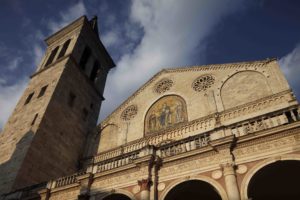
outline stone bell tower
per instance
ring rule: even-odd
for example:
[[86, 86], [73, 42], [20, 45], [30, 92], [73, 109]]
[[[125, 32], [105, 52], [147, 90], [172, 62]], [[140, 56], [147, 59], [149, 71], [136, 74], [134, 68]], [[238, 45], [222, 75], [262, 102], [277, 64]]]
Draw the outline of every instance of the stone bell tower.
[[45, 55], [36, 72], [32, 75], [29, 83], [24, 93], [0, 135], [0, 194], [33, 184], [38, 183], [76, 172], [79, 167], [79, 161], [82, 155], [87, 135], [96, 125], [101, 105], [107, 74], [115, 65], [99, 38], [96, 17], [90, 20], [83, 16], [52, 35], [45, 40], [47, 47]]

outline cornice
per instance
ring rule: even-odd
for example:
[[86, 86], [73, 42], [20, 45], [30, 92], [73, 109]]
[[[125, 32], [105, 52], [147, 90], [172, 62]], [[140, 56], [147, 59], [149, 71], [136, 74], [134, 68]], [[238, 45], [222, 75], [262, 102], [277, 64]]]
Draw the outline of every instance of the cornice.
[[44, 40], [49, 47], [53, 42], [57, 41], [60, 37], [62, 37], [68, 33], [81, 26], [83, 26], [85, 20], [86, 22], [87, 20], [86, 16], [81, 16], [81, 17], [77, 19], [70, 24], [64, 27], [50, 36], [48, 37]]

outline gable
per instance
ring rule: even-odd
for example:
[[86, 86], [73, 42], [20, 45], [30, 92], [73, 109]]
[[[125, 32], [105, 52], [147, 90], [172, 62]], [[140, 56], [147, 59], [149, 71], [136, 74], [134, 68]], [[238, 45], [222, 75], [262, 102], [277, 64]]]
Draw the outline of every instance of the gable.
[[[164, 70], [160, 72], [151, 79], [134, 94], [130, 97], [105, 120], [100, 124], [103, 126], [110, 124], [115, 124], [115, 127], [103, 130], [100, 141], [99, 152], [128, 143], [129, 142], [163, 132], [167, 131], [198, 119], [224, 112], [227, 110], [285, 91], [290, 89], [279, 68], [277, 62], [273, 60], [265, 60], [252, 62], [203, 66], [192, 67]], [[183, 120], [179, 123], [176, 118], [177, 106], [182, 107]], [[101, 140], [106, 143], [105, 145], [101, 145]], [[209, 130], [208, 126], [203, 130]]]

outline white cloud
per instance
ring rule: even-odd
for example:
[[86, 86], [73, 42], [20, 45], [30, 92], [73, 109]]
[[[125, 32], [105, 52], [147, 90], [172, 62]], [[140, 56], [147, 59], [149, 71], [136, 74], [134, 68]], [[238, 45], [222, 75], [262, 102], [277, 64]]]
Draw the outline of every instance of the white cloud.
[[114, 46], [118, 44], [119, 44], [120, 39], [119, 37], [119, 33], [111, 31], [112, 32], [108, 32], [101, 37], [101, 39], [107, 48], [111, 47], [109, 46]]
[[12, 112], [19, 99], [27, 85], [28, 79], [24, 79], [20, 81], [13, 85], [8, 86], [4, 86], [4, 83], [3, 85], [1, 80], [0, 85], [0, 105], [1, 109], [0, 122], [0, 129], [3, 127], [9, 116]]
[[[106, 100], [103, 105], [100, 118], [102, 119], [108, 114], [143, 83], [158, 71], [167, 66], [173, 67], [192, 64], [195, 56], [201, 57], [193, 52], [205, 49], [206, 44], [205, 39], [217, 24], [227, 15], [238, 10], [244, 1], [234, 0], [225, 0], [221, 1], [217, 0], [190, 0], [184, 1], [166, 0], [162, 1], [158, 0], [149, 1], [145, 0], [133, 0], [130, 12], [130, 24], [138, 24], [142, 27], [144, 34], [140, 41], [140, 44], [132, 51], [123, 55], [117, 63], [116, 69], [110, 73], [107, 83], [105, 93]], [[126, 28], [130, 31], [130, 26]]]
[[23, 58], [21, 57], [14, 57], [16, 58], [12, 58], [10, 62], [7, 64], [7, 68], [12, 71], [14, 71], [18, 66], [19, 68], [20, 64], [23, 60]]
[[38, 66], [41, 61], [42, 58], [44, 54], [44, 50], [40, 45], [36, 44], [35, 44], [33, 48], [34, 64], [36, 66]]
[[300, 95], [300, 87], [299, 89], [300, 81], [299, 77], [300, 71], [300, 44], [298, 44], [293, 50], [293, 51], [289, 53], [285, 56], [280, 59], [279, 62], [280, 65], [283, 71], [287, 78], [287, 79], [291, 85], [291, 87], [295, 90], [296, 94]]
[[82, 1], [79, 1], [79, 2], [75, 4], [70, 7], [65, 11], [59, 13], [60, 19], [59, 21], [54, 21], [52, 20], [48, 22], [48, 27], [51, 32], [55, 32], [63, 27], [67, 25], [74, 20], [87, 13], [86, 7]]

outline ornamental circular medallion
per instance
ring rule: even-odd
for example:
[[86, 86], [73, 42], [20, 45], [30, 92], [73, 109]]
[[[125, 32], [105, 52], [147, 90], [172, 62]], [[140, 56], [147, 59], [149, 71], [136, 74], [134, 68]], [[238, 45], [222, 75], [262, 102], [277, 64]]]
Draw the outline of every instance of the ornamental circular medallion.
[[141, 188], [139, 185], [137, 185], [133, 187], [132, 192], [135, 194], [139, 193]]
[[194, 80], [193, 85], [192, 83], [192, 87], [195, 91], [199, 92], [201, 91], [205, 91], [209, 88], [214, 84], [215, 78], [211, 75], [203, 75]]
[[211, 175], [213, 179], [218, 179], [222, 177], [222, 171], [220, 170], [217, 170], [213, 171]]
[[135, 117], [137, 113], [137, 107], [136, 105], [133, 105], [129, 106], [123, 111], [121, 115], [121, 119], [125, 120], [126, 121], [127, 121]]
[[164, 190], [166, 185], [164, 184], [166, 183], [159, 183], [157, 187], [158, 191], [163, 191]]
[[156, 93], [160, 94], [165, 92], [169, 90], [170, 90], [170, 89], [173, 85], [173, 81], [169, 79], [165, 79], [167, 78], [161, 80], [157, 83], [156, 84], [154, 89]]
[[238, 165], [238, 166], [237, 170], [236, 170], [238, 174], [243, 174], [247, 172], [247, 170], [248, 170], [246, 165]]

